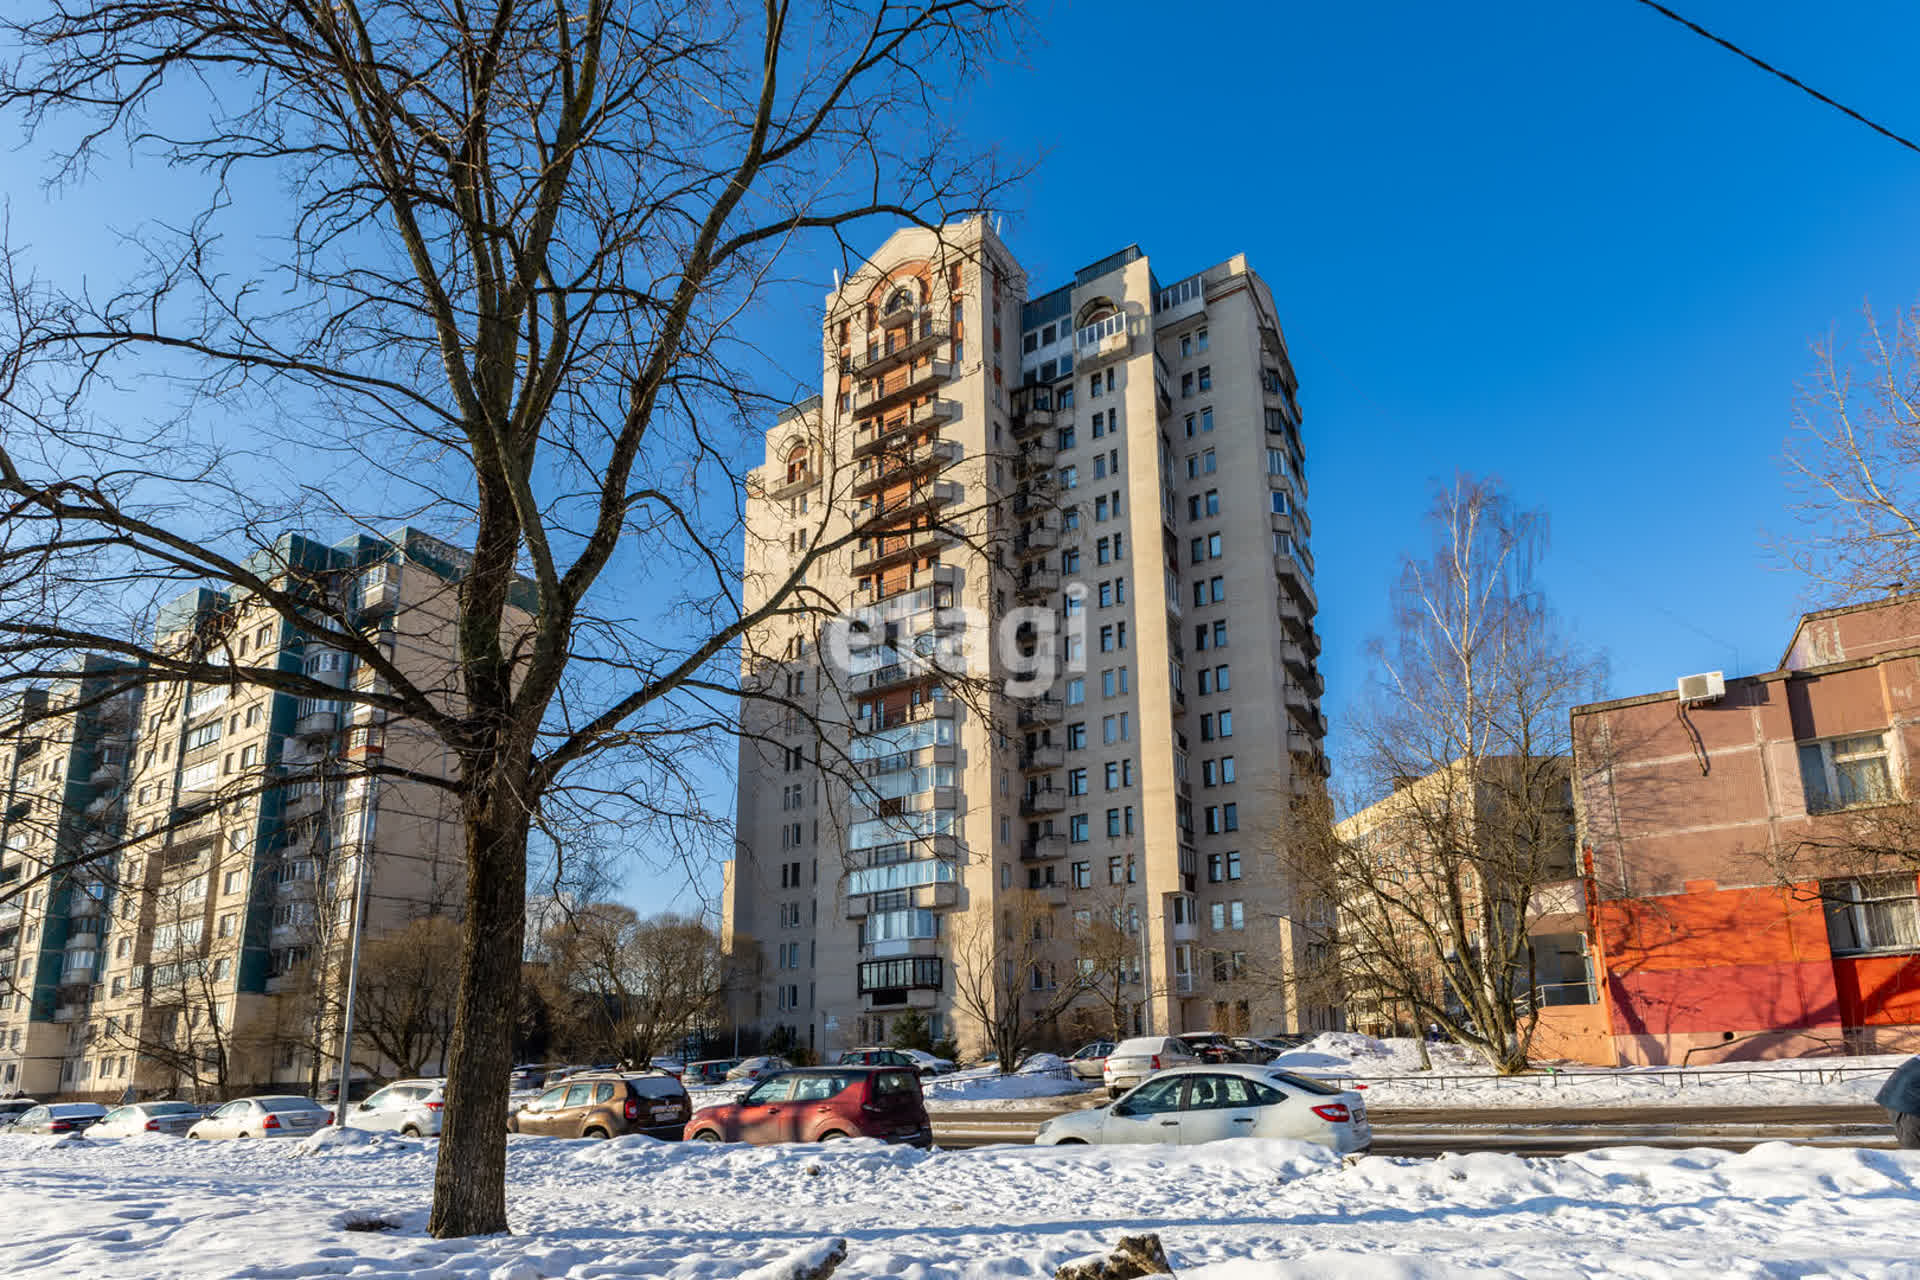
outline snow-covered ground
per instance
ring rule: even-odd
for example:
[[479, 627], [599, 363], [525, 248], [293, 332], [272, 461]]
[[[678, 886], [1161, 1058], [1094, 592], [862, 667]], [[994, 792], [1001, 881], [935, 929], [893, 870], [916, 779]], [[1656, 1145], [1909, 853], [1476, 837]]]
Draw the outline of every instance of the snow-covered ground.
[[[600, 1143], [513, 1137], [509, 1147], [510, 1236], [438, 1242], [423, 1234], [436, 1144], [371, 1135], [306, 1153], [301, 1143], [0, 1139], [0, 1182], [8, 1191], [0, 1274], [40, 1277], [411, 1277], [415, 1280], [594, 1280], [622, 1276], [732, 1280], [837, 1236], [848, 1239], [847, 1280], [982, 1280], [1050, 1275], [1059, 1262], [1105, 1248], [1121, 1233], [1156, 1229], [1185, 1280], [1279, 1280], [1283, 1277], [1634, 1276], [1915, 1276], [1914, 1223], [1920, 1219], [1920, 1153], [1766, 1145], [1746, 1154], [1620, 1148], [1553, 1160], [1482, 1154], [1426, 1160], [1371, 1157], [1346, 1167], [1322, 1148], [1251, 1139], [1189, 1148], [995, 1148], [929, 1153], [865, 1142], [766, 1148], [657, 1143], [639, 1136]], [[371, 1217], [396, 1223], [392, 1231], [347, 1230]]]
[[1708, 1065], [1683, 1069], [1563, 1067], [1510, 1078], [1495, 1075], [1477, 1055], [1452, 1044], [1428, 1045], [1432, 1071], [1423, 1071], [1418, 1042], [1410, 1039], [1377, 1040], [1353, 1033], [1328, 1033], [1273, 1060], [1273, 1065], [1307, 1074], [1336, 1077], [1365, 1086], [1370, 1108], [1393, 1108], [1589, 1106], [1627, 1107], [1870, 1104], [1886, 1077], [1907, 1055], [1775, 1060]]

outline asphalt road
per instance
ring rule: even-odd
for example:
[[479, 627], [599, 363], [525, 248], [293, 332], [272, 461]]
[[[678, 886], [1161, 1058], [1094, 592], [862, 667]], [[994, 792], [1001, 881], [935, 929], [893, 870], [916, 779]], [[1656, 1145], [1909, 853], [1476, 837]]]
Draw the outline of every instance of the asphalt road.
[[[1436, 1155], [1443, 1152], [1489, 1151], [1549, 1156], [1604, 1146], [1712, 1147], [1743, 1150], [1763, 1142], [1784, 1140], [1822, 1145], [1893, 1147], [1886, 1114], [1875, 1107], [1742, 1107], [1437, 1109], [1370, 1111], [1377, 1155]], [[1031, 1142], [1040, 1122], [1051, 1115], [1099, 1103], [1097, 1094], [1011, 1111], [936, 1111], [932, 1117], [936, 1144], [952, 1148]]]

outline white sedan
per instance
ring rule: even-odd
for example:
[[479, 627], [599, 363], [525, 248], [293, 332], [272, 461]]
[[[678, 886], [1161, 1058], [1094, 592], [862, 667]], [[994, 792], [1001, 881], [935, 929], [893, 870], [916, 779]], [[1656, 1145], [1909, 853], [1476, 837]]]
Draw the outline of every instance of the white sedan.
[[332, 1112], [308, 1098], [288, 1094], [237, 1099], [224, 1104], [189, 1129], [186, 1137], [198, 1139], [265, 1138], [304, 1137], [331, 1123]]
[[111, 1111], [87, 1132], [90, 1138], [131, 1137], [151, 1133], [160, 1133], [178, 1138], [203, 1117], [202, 1108], [183, 1101], [151, 1101], [126, 1105]]
[[1362, 1095], [1266, 1066], [1221, 1064], [1162, 1071], [1107, 1106], [1052, 1117], [1041, 1125], [1035, 1141], [1042, 1145], [1147, 1143], [1192, 1144], [1237, 1137], [1283, 1138], [1318, 1143], [1342, 1154], [1364, 1153], [1372, 1143]]

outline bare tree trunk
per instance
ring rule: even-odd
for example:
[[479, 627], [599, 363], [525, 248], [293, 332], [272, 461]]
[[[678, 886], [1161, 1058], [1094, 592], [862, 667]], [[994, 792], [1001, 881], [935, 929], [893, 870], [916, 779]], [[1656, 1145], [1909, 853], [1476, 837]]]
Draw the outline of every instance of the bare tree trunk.
[[438, 1237], [505, 1232], [508, 1228], [505, 1203], [505, 1133], [524, 932], [526, 855], [530, 819], [515, 792], [496, 772], [487, 805], [468, 821], [469, 872], [458, 1009], [446, 1067], [447, 1106], [435, 1176], [435, 1193], [428, 1231]]

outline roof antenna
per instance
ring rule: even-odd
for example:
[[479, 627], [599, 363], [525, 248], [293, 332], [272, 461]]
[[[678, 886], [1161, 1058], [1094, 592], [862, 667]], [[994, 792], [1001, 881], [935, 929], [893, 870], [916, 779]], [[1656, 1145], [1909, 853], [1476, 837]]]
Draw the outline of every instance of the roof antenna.
[[835, 268], [831, 271], [836, 292], [841, 286], [841, 272], [839, 268]]

